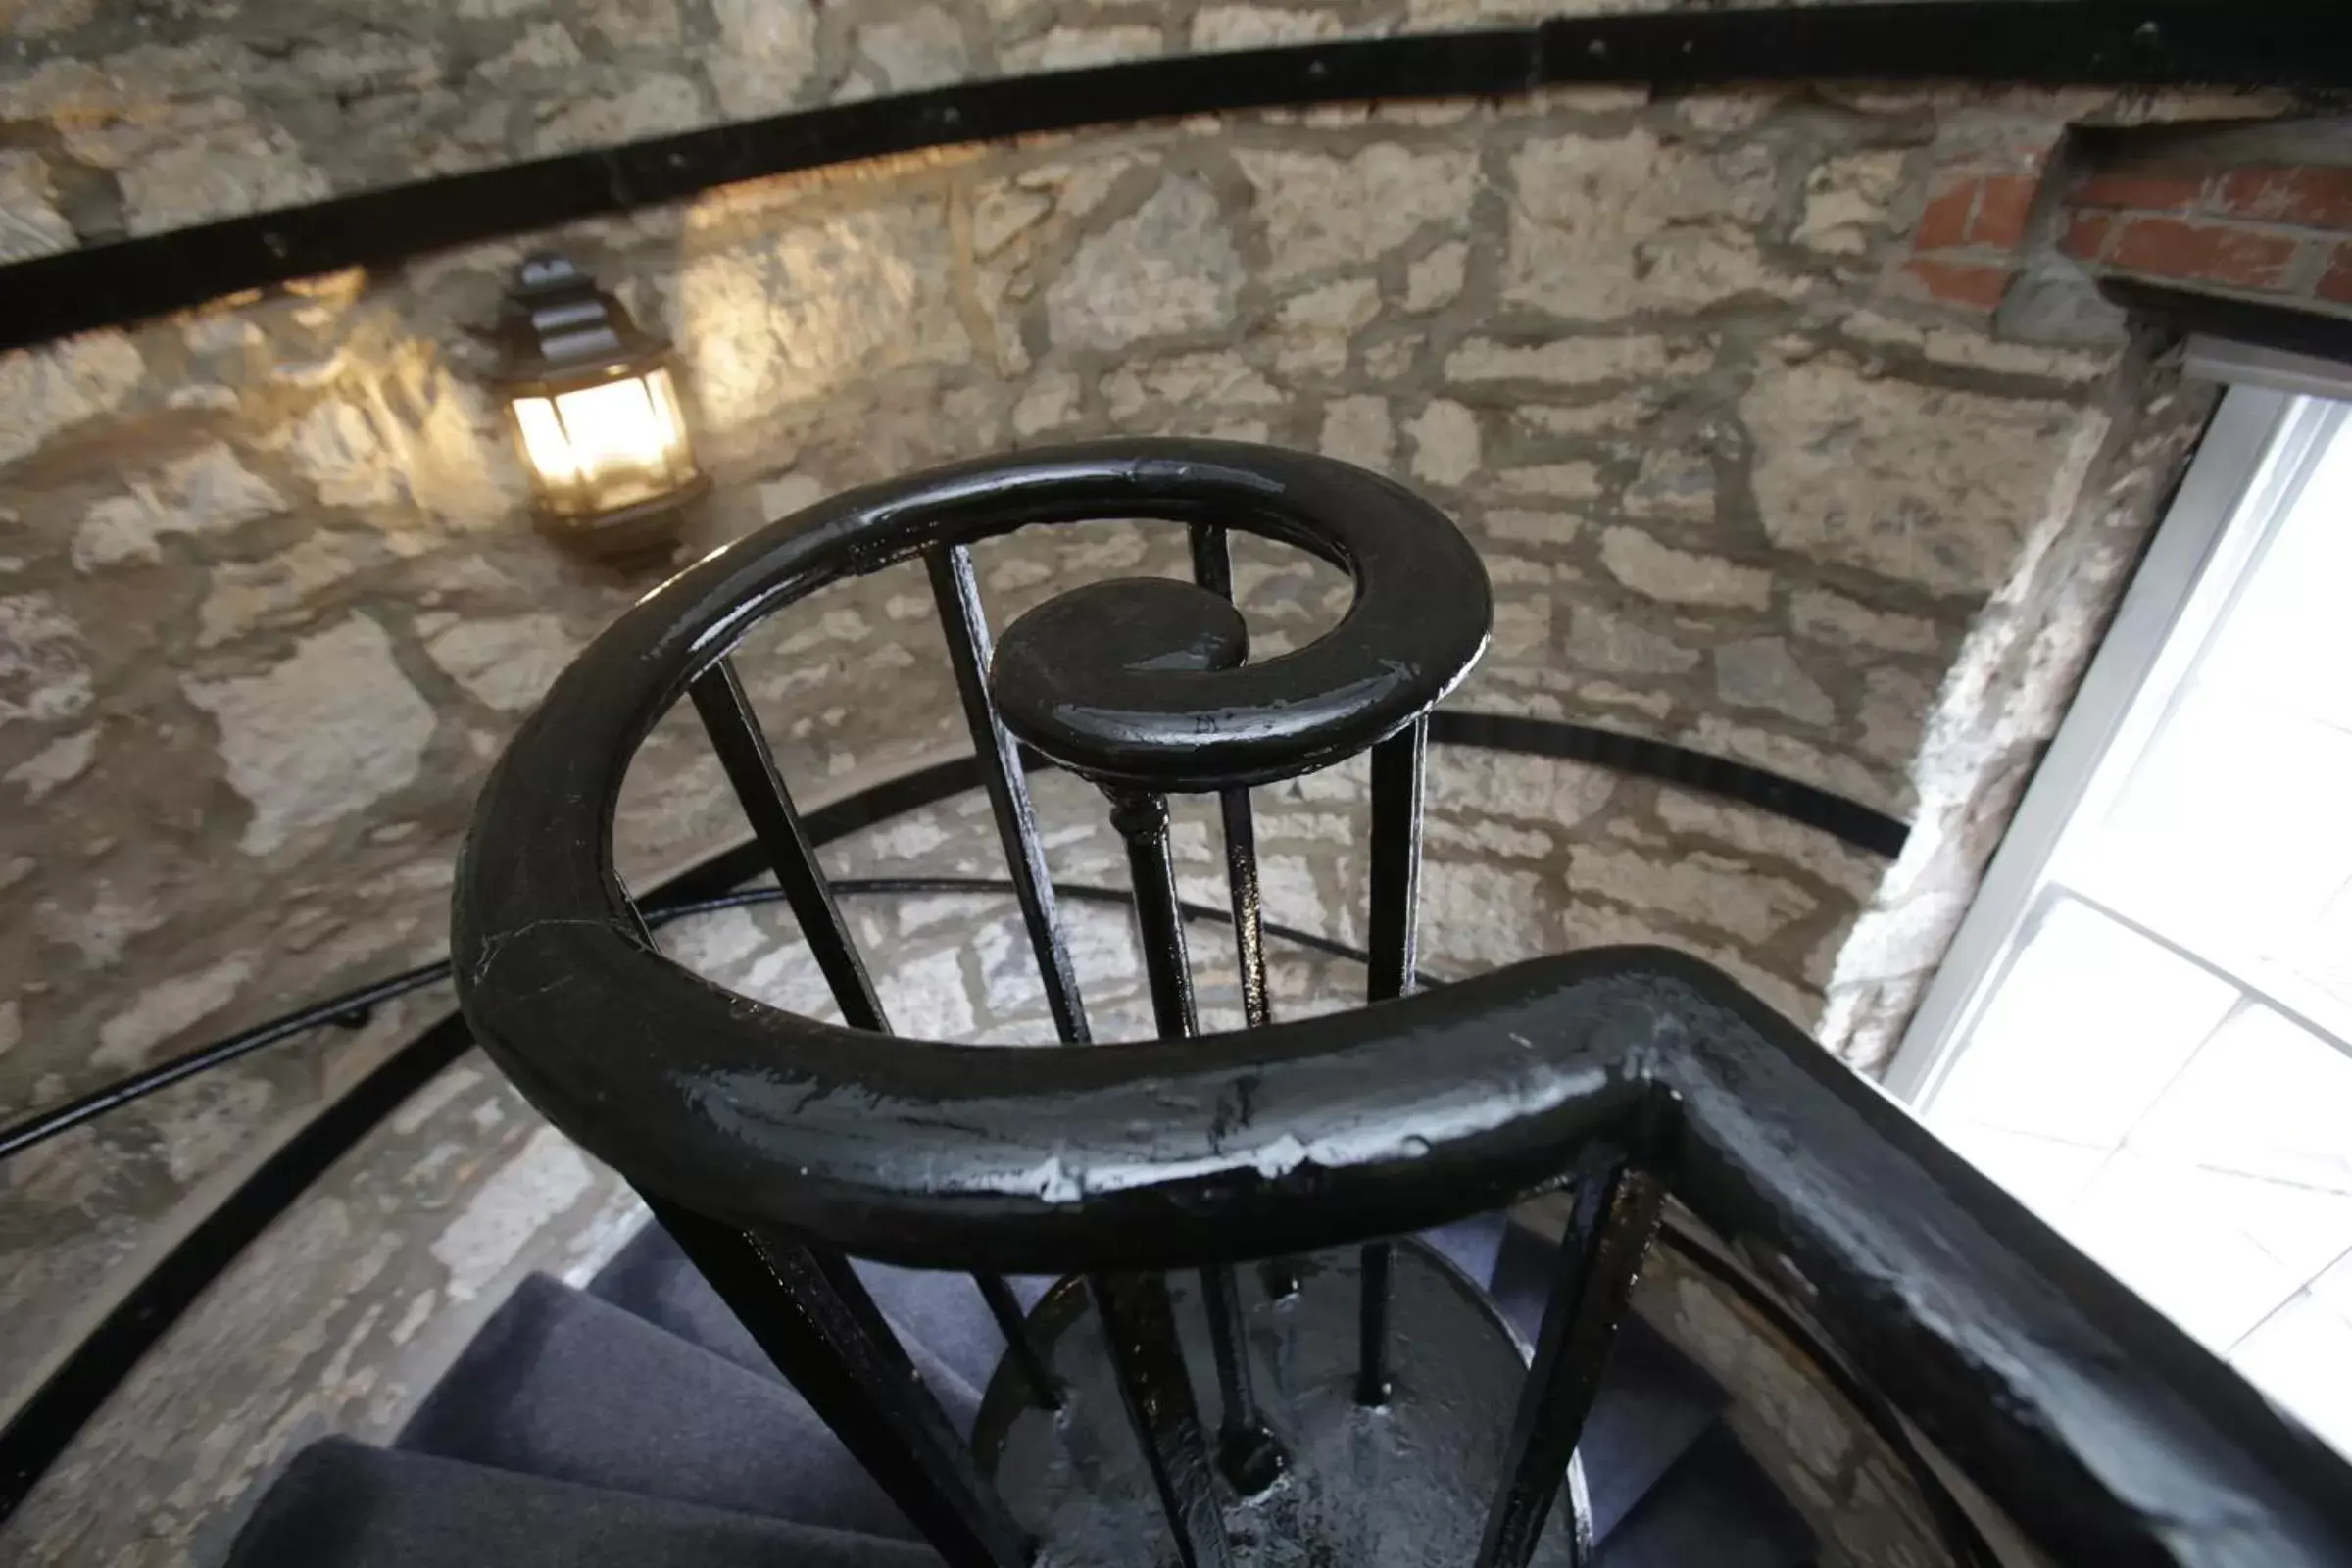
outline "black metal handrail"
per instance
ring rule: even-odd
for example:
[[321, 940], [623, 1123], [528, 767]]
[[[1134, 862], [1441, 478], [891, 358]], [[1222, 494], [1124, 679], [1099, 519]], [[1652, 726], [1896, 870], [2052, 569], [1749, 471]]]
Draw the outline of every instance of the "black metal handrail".
[[[771, 1354], [952, 1563], [1024, 1562], [1020, 1533], [905, 1365], [840, 1253], [923, 1266], [1087, 1275], [1120, 1388], [1185, 1562], [1225, 1561], [1208, 1440], [1174, 1345], [1162, 1271], [1200, 1266], [1214, 1341], [1232, 1262], [1364, 1242], [1361, 1405], [1383, 1402], [1387, 1237], [1463, 1217], [1568, 1179], [1576, 1204], [1477, 1557], [1480, 1565], [1525, 1565], [1559, 1494], [1581, 1534], [1572, 1453], [1634, 1276], [1669, 1188], [1711, 1228], [1774, 1261], [1841, 1352], [2045, 1547], [2083, 1561], [2352, 1563], [2352, 1494], [2336, 1461], [2229, 1371], [1786, 1022], [1704, 963], [1659, 950], [1610, 949], [1541, 959], [1343, 1016], [1268, 1021], [1244, 786], [1372, 750], [1370, 999], [1410, 990], [1424, 710], [1483, 637], [1483, 584], [1469, 634], [1393, 619], [1381, 578], [1406, 553], [1362, 531], [1429, 529], [1400, 491], [1356, 483], [1298, 455], [1173, 443], [1050, 452], [853, 492], [705, 561], [620, 619], [559, 682], [492, 774], [460, 870], [453, 926], [461, 996], [481, 1043], [542, 1112], [629, 1176]], [[754, 619], [839, 577], [925, 551], [1010, 866], [1049, 993], [1068, 978], [1011, 734], [1102, 784], [1128, 850], [1160, 1040], [1101, 1051], [1014, 1052], [892, 1039], [796, 811], [724, 654]], [[612, 873], [608, 824], [631, 754], [662, 710], [689, 692], [852, 1027], [835, 1027], [740, 999], [662, 958]], [[963, 544], [1022, 524], [1109, 514], [1191, 523], [1199, 590], [1110, 586], [1069, 594], [1014, 625], [993, 669]], [[1197, 1038], [1159, 790], [1221, 794], [1250, 1029]], [[1356, 612], [1318, 643], [1262, 666], [1244, 665], [1219, 530], [1230, 523], [1310, 547], [1357, 573]], [[1224, 1454], [1251, 1406], [1246, 1364], [1219, 1349]], [[1368, 685], [1366, 624], [1419, 656]], [[1072, 994], [1063, 1036], [1086, 1038]]]

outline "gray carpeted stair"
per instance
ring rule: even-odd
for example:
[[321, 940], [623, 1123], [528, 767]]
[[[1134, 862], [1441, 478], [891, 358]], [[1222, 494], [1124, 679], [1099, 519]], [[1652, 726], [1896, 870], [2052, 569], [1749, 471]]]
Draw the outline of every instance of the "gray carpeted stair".
[[[769, 1568], [888, 1568], [937, 1561], [662, 1232], [649, 1227], [582, 1293], [540, 1277], [527, 1281], [483, 1329], [388, 1451], [334, 1439], [306, 1450], [271, 1489], [232, 1550], [232, 1568], [458, 1568], [462, 1565], [765, 1565]], [[1583, 1446], [1600, 1568], [1789, 1568], [1810, 1560], [1811, 1536], [1722, 1424], [1723, 1392], [1639, 1320], [1621, 1338]], [[965, 1431], [1004, 1345], [969, 1279], [859, 1263], [859, 1271], [952, 1418]], [[1549, 1245], [1494, 1216], [1447, 1227], [1428, 1238], [1475, 1279], [1493, 1281], [1499, 1305], [1532, 1340], [1553, 1260]], [[1047, 1282], [1017, 1281], [1015, 1290], [1032, 1300]]]

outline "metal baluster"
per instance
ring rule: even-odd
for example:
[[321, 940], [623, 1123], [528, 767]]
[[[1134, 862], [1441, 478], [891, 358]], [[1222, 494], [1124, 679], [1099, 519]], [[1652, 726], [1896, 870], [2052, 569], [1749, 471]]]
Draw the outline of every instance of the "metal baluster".
[[992, 651], [969, 550], [957, 544], [929, 551], [926, 560], [957, 686], [1005, 857], [1058, 1036], [1066, 1044], [1087, 1044], [1091, 1038], [1078, 984], [1058, 919], [1056, 902], [1016, 743], [1000, 721], [985, 682]]
[[[1156, 1027], [1163, 1038], [1190, 1038], [1199, 1031], [1182, 915], [1169, 843], [1165, 798], [1153, 793], [1110, 791], [1111, 818], [1126, 847]], [[1204, 1305], [1210, 1326], [1222, 1410], [1217, 1455], [1229, 1481], [1244, 1494], [1256, 1494], [1275, 1479], [1284, 1464], [1280, 1448], [1264, 1424], [1256, 1402], [1241, 1321], [1238, 1292], [1230, 1265], [1213, 1265], [1200, 1271]]]
[[657, 1219], [731, 1306], [781, 1372], [953, 1568], [1023, 1568], [1033, 1557], [1030, 1543], [986, 1480], [845, 1257], [798, 1243], [753, 1236], [659, 1200], [649, 1200]]
[[1124, 1403], [1158, 1491], [1183, 1568], [1231, 1568], [1233, 1558], [1225, 1532], [1207, 1441], [1192, 1396], [1191, 1381], [1181, 1354], [1164, 1276], [1150, 1274], [1098, 1276], [1089, 1281]]
[[[1569, 1227], [1563, 1240], [1534, 1356], [1514, 1420], [1501, 1485], [1492, 1505], [1476, 1568], [1523, 1568], [1530, 1562], [1597, 1394], [1640, 1266], [1658, 1225], [1664, 1194], [1662, 1185], [1613, 1150], [1599, 1151], [1583, 1162]], [[1572, 1562], [1588, 1561], [1591, 1542], [1575, 1542]], [[1581, 1536], [1591, 1525], [1582, 1515], [1572, 1523]]]
[[[729, 780], [844, 1016], [850, 1026], [885, 1034], [890, 1031], [878, 996], [731, 661], [724, 658], [692, 682], [689, 693]], [[1057, 1408], [1059, 1396], [1051, 1380], [1030, 1376], [1032, 1396], [1042, 1404]], [[993, 1289], [1010, 1295], [1002, 1281], [975, 1275], [985, 1298]], [[1042, 1360], [1033, 1353], [1015, 1358], [1024, 1371], [1043, 1370]]]
[[[953, 544], [927, 552], [925, 559], [950, 659], [1005, 859], [1058, 1038], [1066, 1045], [1089, 1044], [1091, 1036], [1076, 976], [1059, 921], [1056, 901], [1016, 742], [999, 719], [985, 681], [993, 651], [969, 548]], [[1005, 1282], [978, 1276], [984, 1298], [1037, 1403], [1058, 1410], [1062, 1399], [1044, 1356], [1031, 1338], [1016, 1299]]]
[[1033, 1398], [1045, 1408], [1059, 1409], [1063, 1400], [1045, 1359], [1029, 1334], [1020, 1301], [1004, 1279], [998, 1276], [982, 1274], [973, 1276], [987, 1305], [1007, 1345], [1007, 1351], [1030, 1388]]
[[[1416, 910], [1420, 864], [1427, 724], [1424, 716], [1375, 746], [1371, 754], [1371, 834], [1367, 1002], [1376, 1003], [1403, 996], [1413, 988], [1416, 959]], [[1391, 1246], [1386, 1242], [1367, 1245], [1362, 1253], [1357, 1400], [1364, 1405], [1384, 1404], [1391, 1391], [1387, 1347], [1391, 1285]]]
[[690, 694], [726, 774], [849, 1026], [879, 1033], [889, 1032], [875, 990], [731, 661], [724, 658], [691, 683]]
[[[1265, 955], [1263, 914], [1250, 793], [1245, 786], [1218, 793], [1245, 1023], [1252, 1030], [1272, 1023]], [[1212, 524], [1194, 524], [1189, 532], [1195, 583], [1232, 601], [1234, 594], [1228, 531]], [[1260, 1265], [1260, 1278], [1269, 1296], [1279, 1298], [1293, 1295], [1300, 1288], [1296, 1259], [1269, 1259]]]

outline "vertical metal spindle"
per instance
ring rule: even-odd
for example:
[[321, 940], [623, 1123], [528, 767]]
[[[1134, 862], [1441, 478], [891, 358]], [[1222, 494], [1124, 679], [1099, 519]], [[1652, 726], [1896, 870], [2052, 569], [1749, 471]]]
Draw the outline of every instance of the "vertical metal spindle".
[[[1111, 818], [1126, 847], [1140, 933], [1157, 1029], [1163, 1038], [1190, 1038], [1199, 1029], [1181, 908], [1169, 842], [1168, 813], [1164, 798], [1153, 793], [1111, 791]], [[1258, 1413], [1241, 1322], [1238, 1292], [1230, 1266], [1216, 1265], [1200, 1270], [1204, 1304], [1210, 1326], [1222, 1410], [1218, 1453], [1229, 1480], [1245, 1494], [1262, 1490], [1280, 1472], [1283, 1456]]]
[[[690, 696], [733, 788], [845, 1019], [853, 1027], [879, 1033], [890, 1032], [880, 1000], [731, 660], [722, 659], [691, 683]], [[1032, 1396], [1051, 1408], [1059, 1402], [1051, 1380], [1030, 1379]], [[985, 1298], [992, 1286], [1004, 1291], [1003, 1282], [975, 1276]], [[1033, 1354], [1019, 1359], [1023, 1369], [1042, 1364]]]
[[[1263, 1027], [1271, 1022], [1264, 944], [1262, 910], [1250, 796], [1246, 786], [1220, 791], [1219, 798], [1245, 1021], [1250, 1028]], [[1227, 530], [1215, 525], [1194, 524], [1190, 535], [1196, 583], [1231, 601], [1234, 593]]]
[[1034, 1399], [1045, 1408], [1059, 1409], [1063, 1400], [1045, 1359], [1029, 1334], [1020, 1301], [1007, 1283], [1000, 1276], [982, 1274], [973, 1276], [987, 1305], [1007, 1345], [1007, 1351], [1030, 1388]]
[[987, 1481], [845, 1258], [802, 1244], [750, 1235], [659, 1200], [649, 1200], [657, 1218], [731, 1307], [788, 1380], [953, 1568], [1024, 1568], [1033, 1555], [1029, 1542]]
[[[1374, 747], [1371, 754], [1371, 828], [1367, 1002], [1376, 1003], [1403, 996], [1413, 988], [1416, 969], [1416, 908], [1420, 868], [1427, 718], [1419, 718]], [[1357, 1400], [1366, 1406], [1384, 1403], [1389, 1396], [1388, 1332], [1391, 1264], [1390, 1244], [1374, 1242], [1362, 1251]]]
[[[1250, 793], [1247, 787], [1234, 787], [1218, 793], [1245, 1024], [1252, 1030], [1272, 1023], [1264, 943], [1263, 914]], [[1226, 528], [1211, 524], [1193, 524], [1189, 533], [1195, 583], [1232, 602], [1234, 595], [1230, 547]], [[1300, 1288], [1297, 1260], [1277, 1257], [1259, 1265], [1262, 1284], [1271, 1298], [1291, 1297]]]
[[955, 544], [930, 551], [926, 561], [962, 706], [979, 759], [990, 803], [1058, 1037], [1066, 1044], [1087, 1044], [1091, 1037], [1074, 969], [1059, 923], [1056, 902], [1016, 743], [999, 719], [985, 680], [993, 652], [969, 550]]
[[[1592, 1408], [1640, 1268], [1657, 1227], [1665, 1194], [1661, 1184], [1614, 1151], [1597, 1151], [1584, 1161], [1530, 1371], [1515, 1415], [1501, 1481], [1484, 1532], [1476, 1568], [1523, 1568], [1530, 1562]], [[1586, 1561], [1591, 1544], [1584, 1541], [1571, 1560]], [[1579, 1517], [1571, 1528], [1589, 1531], [1590, 1519]]]
[[1124, 1403], [1159, 1494], [1183, 1568], [1231, 1568], [1233, 1558], [1225, 1532], [1206, 1435], [1194, 1402], [1190, 1379], [1182, 1357], [1164, 1276], [1150, 1274], [1099, 1275], [1089, 1281]]
[[846, 1021], [854, 1028], [888, 1033], [879, 999], [732, 662], [724, 658], [691, 683], [690, 695], [727, 776]]

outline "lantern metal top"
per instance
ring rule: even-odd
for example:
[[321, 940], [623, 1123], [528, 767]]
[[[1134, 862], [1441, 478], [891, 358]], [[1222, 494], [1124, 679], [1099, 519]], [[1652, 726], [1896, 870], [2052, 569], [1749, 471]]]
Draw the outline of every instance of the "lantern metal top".
[[560, 253], [541, 253], [524, 260], [505, 300], [493, 336], [502, 357], [492, 378], [508, 393], [556, 392], [622, 374], [643, 373], [662, 362], [670, 348], [669, 340], [641, 328], [616, 297]]

